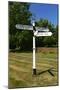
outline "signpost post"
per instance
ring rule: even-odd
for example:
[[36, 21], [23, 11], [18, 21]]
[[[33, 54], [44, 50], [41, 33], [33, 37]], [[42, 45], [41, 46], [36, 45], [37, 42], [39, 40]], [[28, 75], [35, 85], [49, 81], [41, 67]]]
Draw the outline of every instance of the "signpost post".
[[35, 49], [36, 51], [35, 46], [35, 37], [34, 33], [36, 32], [35, 23], [34, 22], [32, 23], [33, 27], [33, 75], [36, 75], [36, 61], [35, 57], [36, 59], [35, 54]]
[[52, 34], [53, 33], [48, 31], [50, 30], [47, 28], [45, 28], [35, 27], [35, 23], [33, 21], [32, 26], [26, 25], [16, 24], [16, 28], [18, 29], [29, 30], [31, 31], [32, 29], [33, 33], [33, 75], [36, 75], [36, 65], [35, 52], [35, 37], [44, 36], [51, 36]]

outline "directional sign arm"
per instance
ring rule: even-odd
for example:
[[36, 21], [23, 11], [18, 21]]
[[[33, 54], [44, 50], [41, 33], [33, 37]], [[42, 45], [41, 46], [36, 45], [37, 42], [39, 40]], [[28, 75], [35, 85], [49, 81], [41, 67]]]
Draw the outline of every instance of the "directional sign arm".
[[37, 37], [42, 36], [51, 36], [52, 34], [52, 32], [36, 32], [33, 34]]
[[33, 30], [33, 26], [27, 25], [16, 24], [16, 28], [19, 29], [29, 30]]
[[48, 28], [36, 27], [36, 30], [39, 31], [44, 32], [45, 31], [46, 32], [50, 30]]

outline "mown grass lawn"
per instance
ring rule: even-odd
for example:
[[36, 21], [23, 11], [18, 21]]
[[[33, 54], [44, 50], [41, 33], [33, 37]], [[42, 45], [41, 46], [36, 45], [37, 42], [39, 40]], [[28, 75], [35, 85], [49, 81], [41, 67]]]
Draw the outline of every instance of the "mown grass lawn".
[[49, 86], [58, 85], [58, 59], [57, 48], [48, 48], [50, 49], [46, 48], [41, 48], [39, 52], [38, 50], [36, 53], [36, 63], [37, 75], [34, 76], [32, 73], [33, 73], [32, 68], [32, 52], [23, 52], [25, 53], [21, 52], [20, 53], [14, 52], [15, 53], [11, 52], [9, 54], [9, 63], [8, 61], [9, 67], [9, 74], [8, 72], [9, 78], [8, 76], [9, 82], [8, 80], [9, 84], [9, 88], [18, 88], [22, 87], [20, 88], [25, 87], [33, 87], [40, 86], [38, 87], [43, 86]]

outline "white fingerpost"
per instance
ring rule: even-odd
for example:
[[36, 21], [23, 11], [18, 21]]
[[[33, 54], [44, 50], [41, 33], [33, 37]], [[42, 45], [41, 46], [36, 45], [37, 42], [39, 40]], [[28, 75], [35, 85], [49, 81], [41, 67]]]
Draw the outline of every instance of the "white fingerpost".
[[30, 30], [31, 31], [32, 29], [33, 33], [33, 75], [36, 75], [36, 65], [35, 52], [35, 37], [46, 36], [51, 36], [52, 34], [53, 33], [48, 31], [50, 30], [47, 28], [45, 28], [35, 27], [35, 23], [36, 22], [32, 21], [32, 26], [26, 25], [16, 24], [15, 28], [16, 27], [18, 29]]

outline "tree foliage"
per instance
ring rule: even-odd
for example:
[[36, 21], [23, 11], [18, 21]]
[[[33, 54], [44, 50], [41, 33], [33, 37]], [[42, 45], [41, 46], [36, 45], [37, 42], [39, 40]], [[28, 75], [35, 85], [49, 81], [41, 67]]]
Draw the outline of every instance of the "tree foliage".
[[[25, 32], [20, 31], [16, 29], [15, 25], [20, 23], [21, 24], [30, 24], [30, 18], [32, 14], [29, 12], [29, 8], [30, 4], [26, 3], [14, 2], [9, 2], [9, 36], [10, 42], [9, 46], [11, 49], [16, 48], [21, 48], [22, 49], [23, 48], [24, 50], [24, 46], [26, 49], [26, 47], [29, 48], [33, 47], [28, 45], [28, 44], [32, 42], [32, 39], [28, 37], [32, 37], [32, 33], [27, 31]], [[28, 42], [29, 41], [31, 42]], [[32, 44], [30, 44], [30, 45], [31, 45]]]
[[40, 19], [37, 23], [36, 21], [36, 26], [42, 27], [49, 28], [49, 30], [54, 34], [50, 37], [46, 36], [48, 37], [40, 37], [36, 39], [37, 45], [38, 47], [43, 46], [52, 47], [53, 46], [54, 47], [58, 45], [58, 26], [56, 26], [56, 27], [52, 24], [46, 19]]
[[[15, 26], [17, 24], [25, 24], [30, 25], [31, 21], [30, 20], [32, 16], [31, 12], [29, 10], [30, 4], [28, 3], [14, 2], [9, 2], [9, 47], [10, 49], [14, 49], [18, 48], [20, 50], [32, 50], [32, 44], [33, 40], [32, 42], [33, 33], [29, 31], [17, 30]], [[50, 37], [40, 37], [36, 38], [36, 45], [37, 47], [41, 47], [46, 46], [44, 47], [48, 46], [46, 47], [52, 47], [53, 45], [53, 47], [58, 45], [58, 24], [56, 27], [52, 24], [46, 19], [42, 19], [42, 18], [38, 21], [36, 21], [36, 26], [42, 27], [49, 28], [49, 30], [54, 34]]]

